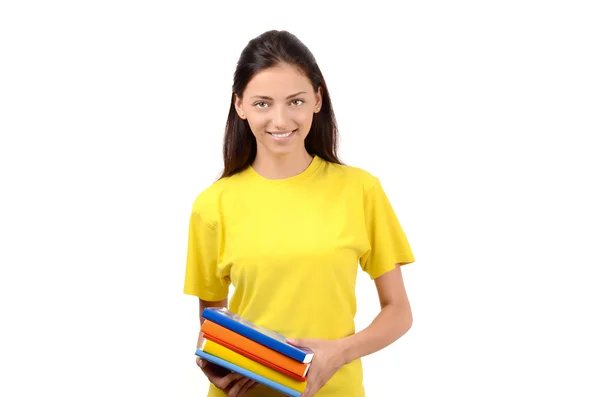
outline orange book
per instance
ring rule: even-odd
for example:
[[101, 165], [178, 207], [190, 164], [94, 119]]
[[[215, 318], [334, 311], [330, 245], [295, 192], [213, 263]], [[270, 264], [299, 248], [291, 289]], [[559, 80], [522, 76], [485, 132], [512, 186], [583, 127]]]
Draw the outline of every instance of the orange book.
[[300, 381], [305, 381], [310, 363], [302, 363], [293, 359], [274, 350], [247, 338], [237, 333], [219, 325], [209, 320], [205, 320], [202, 325], [201, 330], [205, 338], [219, 344], [269, 367]]

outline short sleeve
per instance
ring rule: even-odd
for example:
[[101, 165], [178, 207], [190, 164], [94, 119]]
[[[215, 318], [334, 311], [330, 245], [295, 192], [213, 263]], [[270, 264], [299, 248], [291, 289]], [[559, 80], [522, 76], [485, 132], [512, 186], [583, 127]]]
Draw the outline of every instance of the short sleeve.
[[212, 225], [204, 222], [198, 213], [194, 210], [190, 216], [188, 238], [188, 244], [184, 288], [184, 293], [196, 296], [205, 301], [218, 301], [228, 298], [228, 283], [224, 278], [219, 275], [218, 266], [218, 252], [219, 248], [218, 239], [218, 234]]
[[402, 265], [414, 262], [413, 254], [407, 238], [403, 230], [395, 212], [379, 180], [376, 180], [375, 184], [366, 192], [364, 204], [366, 230], [370, 247], [360, 258], [360, 264], [363, 270], [368, 273], [370, 277], [374, 279], [395, 268], [396, 264]]

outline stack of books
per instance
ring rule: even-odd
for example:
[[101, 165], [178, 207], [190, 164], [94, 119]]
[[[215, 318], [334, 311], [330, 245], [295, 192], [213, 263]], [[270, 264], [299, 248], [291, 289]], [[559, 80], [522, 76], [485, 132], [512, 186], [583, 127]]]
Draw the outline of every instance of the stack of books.
[[306, 376], [314, 355], [311, 350], [294, 346], [288, 343], [285, 337], [272, 331], [256, 325], [246, 320], [224, 308], [205, 308], [202, 314], [204, 320], [201, 329], [205, 339], [202, 344], [196, 351], [196, 355], [206, 360], [222, 367], [240, 374], [266, 386], [292, 397], [299, 397], [306, 387]]

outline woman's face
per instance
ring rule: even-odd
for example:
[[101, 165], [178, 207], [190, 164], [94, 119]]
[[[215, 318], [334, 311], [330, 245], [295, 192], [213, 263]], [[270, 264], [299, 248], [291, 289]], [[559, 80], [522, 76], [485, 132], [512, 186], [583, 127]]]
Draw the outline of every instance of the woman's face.
[[321, 103], [320, 88], [318, 93], [314, 93], [310, 80], [296, 67], [285, 64], [260, 71], [251, 79], [243, 93], [243, 98], [235, 97], [236, 109], [240, 117], [247, 120], [252, 131], [257, 141], [257, 153], [268, 153], [272, 155], [283, 155], [301, 151], [305, 151], [304, 141], [310, 129], [314, 114], [320, 111]]

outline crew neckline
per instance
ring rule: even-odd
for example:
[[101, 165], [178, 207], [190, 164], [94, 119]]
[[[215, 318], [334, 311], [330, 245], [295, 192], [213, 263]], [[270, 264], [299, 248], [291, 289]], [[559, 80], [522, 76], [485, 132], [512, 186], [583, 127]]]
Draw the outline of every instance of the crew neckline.
[[261, 180], [267, 183], [276, 184], [286, 183], [291, 182], [296, 182], [300, 181], [305, 180], [314, 174], [319, 168], [322, 163], [322, 159], [317, 155], [312, 155], [313, 158], [309, 164], [304, 170], [297, 174], [289, 177], [284, 178], [274, 179], [267, 178], [261, 175], [254, 169], [251, 164], [248, 168], [249, 172], [253, 175], [254, 178]]

